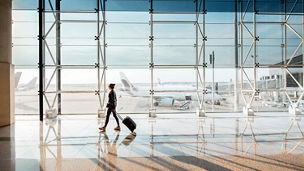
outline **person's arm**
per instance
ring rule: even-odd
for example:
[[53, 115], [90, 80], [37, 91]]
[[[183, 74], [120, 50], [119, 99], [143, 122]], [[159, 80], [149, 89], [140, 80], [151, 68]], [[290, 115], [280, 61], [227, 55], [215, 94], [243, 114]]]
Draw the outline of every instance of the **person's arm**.
[[112, 90], [109, 94], [109, 101], [108, 101], [110, 105], [114, 105], [114, 95]]
[[110, 91], [108, 94], [108, 105], [110, 102]]
[[115, 108], [117, 105], [117, 98], [116, 93], [117, 92], [113, 91], [113, 103]]
[[112, 103], [111, 102], [111, 92], [109, 92], [108, 95], [108, 101], [106, 106], [107, 108], [111, 107]]

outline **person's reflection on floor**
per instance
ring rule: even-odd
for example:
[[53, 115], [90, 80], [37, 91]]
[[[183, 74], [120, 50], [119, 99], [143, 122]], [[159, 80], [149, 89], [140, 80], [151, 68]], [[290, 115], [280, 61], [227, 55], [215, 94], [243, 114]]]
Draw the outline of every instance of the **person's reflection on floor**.
[[118, 131], [115, 138], [111, 144], [111, 142], [106, 132], [100, 132], [100, 134], [103, 134], [104, 138], [104, 150], [101, 149], [101, 151], [103, 154], [103, 169], [106, 170], [116, 169], [117, 163], [117, 142], [119, 138], [120, 132]]
[[[98, 145], [99, 143], [99, 149], [102, 154], [103, 157], [102, 158], [103, 163], [104, 164], [98, 165], [104, 169], [102, 170], [108, 170], [115, 169], [120, 170], [117, 168], [117, 149], [123, 144], [124, 146], [128, 146], [129, 145], [133, 142], [136, 137], [135, 135], [131, 133], [124, 138], [120, 144], [117, 143], [118, 139], [119, 141], [120, 132], [118, 131], [115, 138], [111, 144], [111, 141], [106, 133], [107, 132], [100, 132], [99, 136], [99, 140]], [[104, 145], [104, 149], [101, 148], [101, 138], [103, 134]]]
[[117, 142], [119, 138], [119, 131], [118, 131], [116, 136], [113, 142], [111, 144], [110, 141], [107, 135], [105, 133], [105, 141], [107, 148], [109, 161], [111, 162], [111, 160], [114, 165], [115, 166], [116, 166], [117, 158]]

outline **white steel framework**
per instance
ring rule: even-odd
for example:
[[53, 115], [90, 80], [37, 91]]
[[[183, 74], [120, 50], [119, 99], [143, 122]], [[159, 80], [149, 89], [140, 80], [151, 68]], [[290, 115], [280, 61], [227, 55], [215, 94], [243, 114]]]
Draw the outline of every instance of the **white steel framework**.
[[[257, 22], [256, 18], [259, 13], [256, 9], [255, 0], [240, 0], [239, 4], [240, 8], [239, 17], [239, 33], [240, 31], [239, 39], [240, 47], [239, 45], [240, 57], [240, 69], [241, 77], [240, 75], [241, 87], [241, 95], [244, 101], [245, 105], [243, 109], [243, 113], [247, 115], [253, 115], [253, 111], [252, 104], [255, 99], [258, 99], [259, 94], [262, 92], [271, 92], [275, 90], [267, 89], [262, 89], [258, 87], [257, 80], [257, 75], [259, 67], [268, 68], [281, 68], [284, 73], [283, 78], [283, 88], [279, 88], [277, 91], [285, 93], [286, 96], [290, 104], [289, 109], [290, 114], [300, 114], [299, 104], [303, 97], [304, 93], [303, 89], [304, 81], [301, 86], [301, 84], [293, 75], [289, 68], [294, 67], [303, 67], [303, 60], [301, 65], [296, 65], [291, 63], [296, 56], [302, 46], [302, 55], [304, 51], [303, 38], [304, 32], [302, 32], [302, 35], [295, 30], [288, 22], [294, 10], [299, 2], [298, 0], [295, 0], [291, 9], [287, 11], [286, 3], [288, 2], [284, 1], [285, 10], [284, 19], [282, 22]], [[282, 46], [283, 50], [283, 65], [275, 64], [259, 64], [258, 60], [257, 49], [257, 44], [260, 38], [257, 34], [257, 24], [279, 24], [283, 25], [283, 42]], [[288, 28], [290, 30], [302, 40], [289, 58], [287, 58], [287, 32]], [[248, 51], [244, 51], [244, 31], [250, 35], [252, 42]], [[298, 89], [294, 89], [290, 90], [287, 86], [287, 75], [289, 75], [292, 79], [298, 86]], [[300, 95], [296, 101], [293, 101], [288, 92], [290, 91], [299, 91]], [[253, 13], [252, 14], [252, 21], [243, 21], [247, 13]], [[253, 62], [251, 66], [247, 66], [250, 55], [252, 53]], [[244, 80], [248, 82], [250, 89], [244, 88]], [[249, 76], [248, 71], [251, 69], [253, 73], [253, 78]], [[252, 31], [248, 28], [247, 24], [252, 24]], [[246, 94], [249, 94], [249, 99], [246, 98]], [[245, 2], [245, 9], [241, 9], [244, 5]], [[250, 12], [250, 6], [253, 10]], [[303, 19], [302, 25], [304, 25], [304, 21]]]
[[[97, 26], [97, 30], [96, 34], [95, 39], [97, 43], [97, 62], [93, 65], [61, 65], [61, 45], [60, 24], [64, 22], [74, 22], [67, 20], [60, 20], [60, 0], [55, 1], [56, 5], [56, 9], [53, 8], [54, 4], [49, 0], [47, 2], [51, 9], [48, 11], [44, 9], [42, 12], [43, 16], [43, 23], [45, 20], [45, 13], [52, 13], [54, 20], [52, 24], [42, 36], [43, 43], [42, 45], [43, 49], [47, 48], [47, 52], [43, 51], [42, 57], [43, 61], [42, 67], [43, 75], [43, 94], [44, 100], [47, 105], [46, 113], [51, 112], [56, 112], [61, 115], [61, 93], [93, 93], [97, 95], [99, 104], [98, 111], [99, 116], [103, 117], [104, 112], [105, 108], [106, 92], [107, 88], [106, 83], [106, 72], [107, 68], [106, 59], [106, 49], [107, 45], [106, 40], [106, 24], [107, 26], [105, 7], [105, 0], [97, 0], [97, 8], [95, 11], [97, 18], [96, 22]], [[97, 72], [97, 90], [93, 91], [88, 91], [84, 90], [80, 91], [61, 91], [61, 70], [67, 68], [96, 68]], [[52, 30], [56, 27], [56, 57], [52, 51], [48, 43], [47, 39]], [[54, 79], [56, 74], [56, 91], [49, 90], [51, 83]], [[46, 69], [53, 69], [51, 76], [48, 81], [45, 76]], [[48, 65], [45, 64], [46, 57], [45, 53], [47, 53], [53, 63]], [[57, 111], [55, 111], [56, 105], [57, 100]], [[44, 22], [42, 25], [43, 29], [45, 26]]]
[[[258, 68], [281, 68], [284, 73], [284, 86], [278, 90], [285, 93], [291, 105], [290, 110], [291, 113], [297, 113], [300, 102], [304, 95], [304, 75], [302, 84], [294, 77], [289, 68], [295, 66], [304, 68], [304, 59], [301, 65], [295, 65], [291, 63], [301, 48], [304, 54], [304, 16], [302, 25], [303, 29], [301, 34], [288, 23], [290, 17], [294, 9], [298, 5], [298, 0], [295, 1], [291, 11], [287, 11], [286, 6], [286, 1], [284, 1], [285, 5], [284, 21], [280, 22], [257, 22], [257, 16], [259, 13], [256, 9], [255, 5], [256, 0], [235, 0], [235, 30], [234, 34], [235, 40], [235, 64], [236, 74], [235, 72], [234, 95], [235, 111], [239, 111], [238, 96], [241, 95], [245, 105], [242, 111], [248, 115], [253, 115], [253, 103], [261, 92], [271, 92], [272, 90], [259, 88], [257, 78]], [[150, 99], [149, 116], [155, 116], [156, 110], [154, 104], [154, 99], [155, 93], [186, 92], [192, 92], [197, 94], [198, 103], [197, 107], [197, 111], [200, 116], [205, 116], [205, 95], [207, 94], [206, 83], [206, 70], [207, 66], [206, 59], [206, 44], [207, 40], [206, 29], [206, 18], [207, 12], [205, 0], [195, 0], [196, 8], [195, 21], [156, 21], [152, 19], [155, 13], [153, 9], [153, 0], [150, 0], [149, 18], [150, 33], [149, 37], [150, 57], [149, 63], [150, 75]], [[98, 96], [99, 108], [98, 113], [104, 114], [105, 105], [107, 84], [106, 80], [107, 62], [106, 47], [107, 49], [106, 34], [106, 28], [107, 24], [105, 0], [97, 0], [97, 8], [95, 12], [97, 16], [97, 32], [95, 38], [97, 46], [97, 62], [93, 65], [61, 65], [61, 57], [60, 24], [64, 22], [71, 22], [60, 19], [60, 13], [65, 12], [60, 10], [60, 0], [56, 1], [56, 9], [52, 8], [54, 4], [49, 0], [47, 2], [51, 8], [49, 11], [45, 10], [44, 0], [38, 1], [43, 4], [39, 9], [39, 13], [41, 17], [40, 24], [40, 31], [39, 40], [41, 40], [40, 47], [39, 67], [40, 71], [40, 78], [43, 78], [43, 82], [40, 82], [40, 97], [43, 96], [49, 110], [53, 110], [57, 101], [58, 114], [61, 114], [61, 93], [94, 93]], [[195, 29], [195, 65], [159, 65], [154, 63], [154, 24], [159, 23], [176, 23], [180, 22], [187, 23], [194, 23]], [[270, 64], [259, 64], [258, 60], [257, 47], [260, 38], [256, 29], [257, 24], [279, 24], [283, 25], [283, 45], [282, 43], [284, 61], [284, 65]], [[194, 68], [196, 73], [196, 85], [194, 90], [154, 90], [154, 70], [158, 68]], [[74, 68], [72, 67], [84, 68], [96, 68], [97, 72], [97, 90], [93, 91], [61, 91], [61, 70], [65, 68]], [[287, 31], [288, 29], [298, 36], [301, 41], [289, 59], [287, 59]], [[300, 91], [300, 95], [296, 101], [292, 100], [288, 92], [287, 85], [287, 74], [298, 84], [298, 89], [292, 91]], [[47, 40], [50, 33], [56, 27], [56, 55], [54, 56]], [[51, 13], [54, 17], [54, 23], [45, 31], [45, 13]], [[244, 52], [244, 32], [248, 34], [252, 41], [248, 50]], [[53, 72], [49, 80], [45, 80], [45, 72], [46, 68], [52, 68]], [[49, 87], [56, 74], [56, 91], [50, 91]], [[52, 65], [45, 65], [45, 53], [48, 53], [53, 63]], [[248, 13], [252, 14], [252, 21], [245, 21], [245, 17]], [[251, 64], [247, 64], [251, 56], [253, 59]], [[48, 94], [54, 94], [51, 102]], [[253, 74], [252, 78], [248, 72], [250, 69]], [[240, 83], [238, 77], [238, 70], [240, 74]], [[249, 89], [245, 86], [245, 82], [249, 85]], [[42, 101], [40, 100], [40, 107], [43, 106]], [[40, 118], [43, 113], [40, 109]], [[252, 30], [247, 26], [252, 25]], [[157, 14], [162, 14], [158, 11]]]

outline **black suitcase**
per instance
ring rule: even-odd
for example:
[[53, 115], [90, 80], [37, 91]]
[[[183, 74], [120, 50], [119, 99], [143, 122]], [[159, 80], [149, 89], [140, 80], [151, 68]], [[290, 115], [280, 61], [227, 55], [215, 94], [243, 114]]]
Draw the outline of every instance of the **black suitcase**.
[[134, 131], [136, 128], [136, 123], [128, 116], [125, 118], [123, 119], [117, 112], [118, 117], [121, 119], [123, 124], [127, 127], [128, 127], [128, 128], [131, 132], [135, 132]]

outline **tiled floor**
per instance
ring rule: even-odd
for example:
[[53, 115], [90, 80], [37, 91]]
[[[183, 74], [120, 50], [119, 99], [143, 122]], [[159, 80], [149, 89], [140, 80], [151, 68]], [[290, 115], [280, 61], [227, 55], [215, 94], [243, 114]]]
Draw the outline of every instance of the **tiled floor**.
[[15, 125], [0, 128], [0, 170], [19, 170], [23, 171], [48, 170], [71, 170], [75, 171], [92, 170], [133, 170], [137, 171], [148, 170], [304, 170], [304, 135], [301, 129], [304, 129], [303, 115], [296, 117], [290, 116], [286, 113], [258, 113], [252, 118], [243, 117], [239, 114], [218, 114], [213, 113], [202, 119], [192, 114], [166, 115], [159, 115], [155, 118], [149, 118], [145, 115], [131, 115], [137, 124], [136, 137], [130, 134], [126, 127], [122, 126], [122, 130], [118, 133], [112, 129], [116, 126], [112, 117], [105, 133], [100, 133], [97, 127], [104, 122], [93, 116], [62, 116], [54, 120], [47, 120], [43, 123], [38, 122], [38, 116], [17, 116]]

